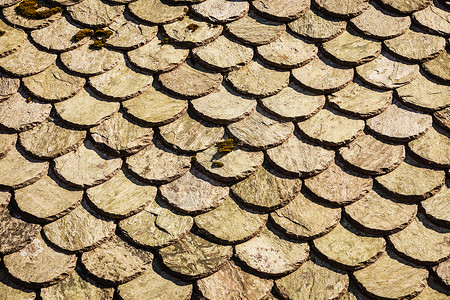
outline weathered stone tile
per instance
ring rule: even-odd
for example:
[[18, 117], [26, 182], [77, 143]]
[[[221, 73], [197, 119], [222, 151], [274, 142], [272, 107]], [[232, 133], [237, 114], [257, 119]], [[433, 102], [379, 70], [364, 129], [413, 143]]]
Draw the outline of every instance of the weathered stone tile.
[[163, 27], [165, 32], [169, 38], [172, 43], [178, 44], [185, 47], [193, 47], [205, 45], [213, 41], [222, 33], [223, 27], [219, 25], [205, 22], [197, 18], [189, 16], [187, 16], [182, 19], [165, 25]]
[[34, 300], [37, 294], [33, 290], [25, 288], [13, 282], [8, 276], [4, 270], [0, 269], [0, 293], [4, 298], [6, 300]]
[[138, 72], [130, 68], [125, 61], [121, 61], [116, 67], [102, 74], [91, 77], [89, 77], [88, 81], [93, 90], [97, 92], [106, 98], [117, 101], [131, 99], [141, 94], [153, 84], [153, 76]]
[[450, 107], [448, 107], [440, 111], [434, 113], [435, 120], [441, 125], [448, 131], [450, 131]]
[[450, 55], [448, 51], [443, 51], [439, 56], [433, 59], [422, 64], [423, 69], [428, 73], [439, 80], [441, 80], [449, 84], [450, 80], [450, 72], [448, 68], [448, 66], [450, 63]]
[[302, 86], [307, 89], [317, 93], [324, 94], [337, 91], [345, 87], [352, 81], [354, 74], [353, 69], [341, 67], [327, 60], [320, 58], [316, 58], [304, 66], [292, 70], [291, 72], [294, 80]]
[[197, 165], [202, 172], [204, 172], [216, 180], [227, 182], [233, 182], [244, 179], [254, 173], [262, 164], [264, 160], [264, 155], [261, 151], [254, 152], [241, 149], [237, 149], [229, 153], [220, 152], [214, 147], [210, 147], [210, 148], [202, 152], [197, 153], [196, 158]]
[[69, 74], [62, 69], [57, 64], [53, 64], [52, 66], [37, 74], [23, 78], [22, 81], [23, 85], [33, 98], [36, 98], [45, 102], [53, 102], [65, 100], [74, 96], [82, 89], [86, 82], [84, 78]]
[[191, 65], [185, 62], [169, 72], [165, 73], [159, 75], [159, 80], [163, 87], [176, 94], [183, 97], [194, 98], [204, 96], [218, 89], [224, 77], [219, 73], [212, 73]]
[[407, 2], [400, 0], [381, 0], [381, 3], [390, 9], [399, 13], [406, 14], [412, 13], [412, 12], [424, 9], [425, 8], [431, 4], [432, 0], [419, 0], [405, 1]]
[[322, 109], [321, 111], [309, 119], [297, 123], [298, 128], [307, 138], [324, 145], [331, 146], [338, 146], [346, 144], [352, 141], [359, 136], [364, 128], [365, 124], [363, 120], [349, 117], [330, 109]]
[[295, 33], [308, 39], [315, 41], [324, 41], [332, 39], [338, 36], [345, 30], [346, 26], [346, 22], [339, 20], [330, 18], [330, 17], [319, 12], [314, 9], [309, 9], [304, 15], [299, 18], [288, 24], [289, 28]]
[[0, 58], [10, 55], [18, 51], [21, 47], [27, 43], [27, 35], [24, 31], [16, 29], [6, 24], [0, 20], [0, 29], [3, 33], [0, 37]]
[[336, 0], [313, 0], [312, 2], [317, 8], [330, 15], [345, 18], [356, 16], [364, 12], [369, 6], [369, 0], [353, 0], [344, 2]]
[[450, 286], [450, 259], [447, 259], [439, 264], [437, 267], [433, 268], [434, 271], [438, 277], [446, 286]]
[[123, 109], [128, 116], [147, 126], [153, 126], [164, 125], [172, 122], [184, 115], [188, 107], [188, 101], [176, 98], [157, 90], [154, 87], [150, 87], [140, 95], [132, 99], [122, 102]]
[[103, 288], [99, 286], [91, 280], [87, 278], [83, 275], [80, 275], [76, 269], [75, 271], [71, 272], [69, 276], [63, 280], [54, 285], [41, 289], [40, 295], [43, 300], [56, 300], [61, 299], [72, 300], [83, 299], [87, 298], [95, 300], [113, 300], [114, 288]]
[[310, 260], [306, 261], [301, 267], [294, 272], [282, 278], [275, 280], [275, 290], [286, 299], [339, 299], [347, 290], [349, 283], [348, 275], [340, 271], [332, 269], [316, 259], [314, 261]]
[[212, 243], [193, 233], [189, 233], [174, 244], [158, 250], [164, 264], [167, 267], [173, 272], [187, 278], [196, 279], [208, 276], [220, 269], [231, 257], [233, 253], [232, 246], [224, 246]]
[[87, 198], [98, 212], [110, 218], [124, 218], [135, 214], [145, 209], [150, 202], [154, 201], [157, 193], [157, 187], [144, 184], [136, 180], [127, 174], [125, 174], [121, 171], [112, 178], [112, 179], [100, 185], [87, 189], [86, 194]]
[[334, 152], [326, 149], [318, 145], [310, 143], [294, 133], [288, 140], [279, 146], [266, 151], [268, 161], [273, 167], [281, 172], [291, 176], [299, 177], [303, 177], [315, 175], [323, 171], [328, 168], [335, 156]]
[[440, 285], [436, 283], [436, 280], [430, 276], [428, 280], [428, 284], [422, 292], [416, 297], [413, 299], [420, 300], [434, 300], [447, 299], [450, 297], [448, 292]]
[[192, 283], [185, 282], [175, 278], [170, 275], [163, 272], [160, 267], [154, 265], [153, 269], [149, 269], [141, 276], [127, 283], [120, 285], [117, 290], [119, 299], [124, 300], [148, 300], [152, 299], [165, 300], [186, 300], [191, 299], [191, 296], [193, 289]]
[[109, 239], [113, 235], [116, 226], [113, 221], [101, 217], [94, 213], [84, 202], [68, 214], [57, 220], [44, 226], [43, 231], [48, 241], [53, 245], [68, 252], [83, 252], [92, 250]]
[[368, 194], [358, 201], [345, 207], [344, 209], [349, 221], [355, 226], [364, 231], [372, 234], [381, 235], [391, 234], [401, 230], [410, 224], [416, 215], [418, 205], [398, 202], [382, 194], [375, 190], [371, 190]]
[[273, 281], [268, 279], [264, 279], [248, 273], [232, 262], [227, 262], [220, 270], [213, 274], [196, 282], [198, 288], [200, 292], [206, 299], [217, 300], [222, 299], [226, 300], [239, 299], [271, 299], [266, 297], [269, 295], [273, 285]]
[[349, 115], [361, 118], [366, 118], [379, 114], [388, 108], [392, 104], [393, 92], [391, 91], [386, 91], [370, 87], [358, 81], [354, 81], [342, 90], [335, 92], [328, 96], [328, 100], [331, 106]]
[[38, 161], [24, 155], [22, 151], [20, 151], [14, 147], [3, 156], [0, 160], [0, 170], [5, 170], [0, 173], [0, 186], [15, 189], [27, 186], [35, 182], [47, 173], [49, 166], [49, 162], [45, 161]]
[[34, 287], [43, 287], [51, 285], [68, 277], [70, 273], [74, 271], [77, 259], [75, 255], [69, 255], [55, 250], [49, 246], [44, 242], [43, 237], [39, 234], [24, 248], [17, 252], [4, 256], [3, 261], [4, 266], [7, 272], [16, 280], [27, 286]]
[[0, 158], [1, 158], [7, 154], [13, 147], [15, 147], [17, 139], [17, 135], [15, 134], [0, 133]]
[[226, 78], [233, 88], [244, 95], [258, 97], [267, 97], [278, 93], [289, 84], [289, 72], [275, 69], [264, 65], [258, 60], [253, 60], [248, 64], [237, 70], [228, 73]]
[[350, 165], [350, 167], [362, 173], [372, 175], [379, 175], [387, 173], [395, 169], [405, 158], [405, 147], [400, 144], [394, 144], [385, 142], [375, 138], [372, 135], [364, 134], [355, 139], [353, 142], [339, 149], [338, 153], [343, 160]]
[[279, 21], [288, 21], [296, 19], [303, 15], [309, 8], [310, 2], [306, 0], [282, 1], [284, 0], [258, 0], [252, 2], [252, 6], [262, 15], [267, 18]]
[[80, 203], [83, 197], [83, 191], [80, 189], [75, 189], [67, 186], [61, 183], [52, 175], [47, 175], [42, 178], [33, 184], [15, 191], [15, 203], [20, 212], [28, 218], [38, 222], [46, 222], [53, 221], [65, 215], [77, 207]]
[[329, 166], [326, 170], [313, 177], [305, 179], [305, 187], [316, 196], [320, 199], [332, 205], [336, 205], [343, 206], [355, 202], [363, 197], [371, 190], [373, 183], [372, 179], [369, 175], [364, 175], [348, 170], [338, 161], [336, 161]]
[[355, 68], [357, 75], [366, 83], [382, 89], [392, 89], [400, 87], [409, 83], [419, 75], [419, 66], [414, 64], [409, 64], [395, 58], [385, 53], [383, 53], [374, 60], [365, 64]]
[[[228, 71], [235, 70], [251, 61], [253, 57], [254, 53], [253, 49], [249, 46], [241, 44], [230, 39], [223, 35], [206, 45], [192, 49], [193, 57], [201, 64], [208, 68], [219, 71]], [[207, 1], [203, 3], [208, 3], [211, 1]], [[229, 3], [237, 3], [235, 2], [226, 2]]]
[[[71, 6], [76, 4], [84, 0], [52, 0], [52, 2], [60, 4], [64, 6]], [[116, 2], [118, 2], [121, 0], [116, 0]], [[113, 2], [112, 0], [111, 2]]]
[[97, 96], [88, 88], [84, 88], [76, 95], [70, 99], [60, 102], [54, 104], [55, 110], [59, 117], [65, 122], [75, 127], [82, 128], [88, 128], [97, 125], [118, 111], [120, 107], [120, 103], [107, 101], [103, 100]]
[[327, 259], [338, 267], [345, 269], [355, 270], [364, 268], [377, 260], [380, 255], [382, 255], [385, 250], [386, 242], [382, 237], [373, 237], [361, 232], [357, 230], [345, 221], [341, 221], [330, 233], [313, 241], [314, 247]]
[[280, 174], [275, 171], [267, 165], [263, 165], [253, 174], [247, 178], [233, 185], [231, 188], [233, 195], [237, 197], [239, 201], [255, 210], [262, 211], [272, 211], [288, 204], [300, 191], [302, 184], [301, 180], [297, 178], [290, 178]]
[[375, 59], [381, 52], [381, 43], [374, 40], [363, 37], [351, 31], [344, 31], [342, 34], [335, 38], [322, 44], [321, 48], [327, 55], [332, 57], [335, 60], [343, 65], [354, 66], [360, 65]]
[[144, 21], [155, 24], [164, 24], [172, 22], [180, 18], [184, 17], [188, 10], [188, 7], [183, 5], [169, 5], [165, 3], [160, 0], [139, 0], [127, 5], [130, 12], [138, 18]]
[[166, 72], [173, 69], [185, 61], [189, 54], [189, 49], [185, 49], [171, 44], [165, 43], [163, 38], [159, 36], [153, 39], [148, 43], [136, 49], [127, 52], [127, 57], [132, 65], [139, 69], [150, 72]]
[[426, 286], [426, 282], [428, 275], [428, 271], [424, 268], [420, 268], [407, 264], [388, 253], [384, 253], [376, 262], [365, 268], [357, 271], [353, 273], [354, 277], [356, 281], [363, 291], [373, 297], [392, 299], [402, 299], [415, 296], [421, 292]]
[[6, 191], [0, 191], [0, 212], [8, 207], [9, 203], [11, 199], [11, 193]]
[[39, 233], [42, 227], [40, 225], [27, 222], [9, 208], [5, 208], [0, 211], [0, 254], [6, 254], [16, 252], [22, 249], [32, 242], [36, 237]]
[[239, 19], [245, 15], [248, 11], [250, 6], [248, 2], [243, 0], [232, 1], [222, 0], [208, 0], [203, 2], [196, 4], [191, 5], [192, 11], [198, 15], [212, 22], [217, 23], [225, 23], [233, 21]]
[[396, 142], [401, 142], [410, 141], [418, 138], [425, 134], [432, 126], [432, 117], [429, 115], [415, 111], [397, 102], [391, 105], [382, 113], [367, 120], [366, 125], [375, 135], [380, 136], [384, 139], [390, 140]]
[[433, 169], [409, 159], [408, 159], [403, 162], [393, 171], [387, 174], [375, 177], [375, 181], [386, 191], [391, 194], [406, 201], [423, 200], [437, 193], [443, 185], [445, 180], [445, 172], [440, 170]]
[[340, 220], [341, 216], [341, 208], [336, 208], [328, 207], [312, 201], [312, 200], [309, 196], [305, 196], [303, 193], [299, 193], [289, 204], [275, 211], [270, 214], [271, 220], [276, 227], [288, 236], [297, 239], [308, 240], [317, 238], [326, 234], [336, 227]]
[[169, 3], [177, 4], [181, 2], [183, 2], [193, 4], [201, 3], [205, 1], [206, 0], [168, 0]]
[[88, 27], [104, 27], [109, 25], [117, 18], [123, 13], [125, 7], [122, 5], [116, 5], [108, 4], [100, 0], [85, 0], [67, 8], [67, 11], [71, 18], [77, 22]]
[[21, 1], [19, 0], [1, 0], [0, 3], [0, 8], [2, 8], [6, 7], [11, 6]]
[[417, 159], [422, 160], [427, 163], [434, 166], [444, 168], [450, 167], [450, 138], [449, 134], [437, 126], [433, 126], [427, 132], [424, 136], [408, 143], [408, 149], [412, 151], [417, 157]]
[[348, 289], [340, 299], [345, 300], [371, 300], [374, 298], [369, 298], [367, 295], [362, 293], [361, 291], [354, 282], [355, 281], [351, 280], [350, 281]]
[[212, 210], [222, 204], [227, 196], [228, 196], [229, 188], [222, 184], [211, 179], [195, 170], [191, 170], [179, 179], [170, 183], [160, 186], [159, 190], [162, 198], [170, 207], [185, 214], [197, 214]]
[[[62, 10], [44, 18], [35, 18], [37, 19], [25, 17], [17, 13], [17, 9], [20, 3], [15, 4], [15, 5], [4, 8], [2, 12], [3, 17], [10, 23], [15, 27], [17, 26], [24, 29], [29, 29], [31, 30], [46, 27], [60, 19], [62, 16]], [[45, 11], [50, 8], [49, 4], [43, 3], [42, 4]]]
[[308, 243], [301, 243], [290, 241], [284, 238], [278, 233], [269, 228], [265, 227], [257, 236], [246, 242], [235, 246], [235, 254], [240, 261], [257, 273], [268, 276], [280, 275], [284, 275], [292, 272], [299, 268], [308, 258], [310, 249]]
[[384, 41], [384, 44], [388, 50], [397, 56], [408, 61], [415, 62], [422, 62], [433, 58], [439, 55], [444, 50], [446, 42], [445, 38], [429, 34], [411, 30], [407, 30], [404, 34], [389, 40]]
[[115, 19], [113, 23], [107, 27], [114, 33], [107, 39], [106, 44], [114, 49], [125, 50], [129, 50], [137, 48], [147, 43], [156, 37], [158, 30], [157, 26], [152, 26], [141, 24], [132, 18], [128, 14], [124, 14]]
[[184, 215], [174, 212], [170, 209], [158, 199], [152, 202], [142, 211], [132, 216], [120, 221], [118, 226], [124, 237], [132, 243], [142, 247], [151, 249], [165, 247], [176, 242], [187, 234], [193, 226], [193, 218], [189, 216]]
[[141, 275], [150, 267], [153, 259], [153, 255], [151, 252], [141, 249], [134, 248], [116, 235], [114, 235], [111, 239], [93, 250], [82, 254], [81, 259], [81, 263], [90, 275], [100, 282], [110, 285], [121, 284], [129, 281]]
[[95, 127], [89, 129], [90, 135], [95, 142], [97, 144], [108, 152], [110, 152], [116, 155], [129, 155], [137, 152], [151, 143], [153, 136], [153, 129], [146, 127], [142, 127], [126, 119], [122, 113], [116, 113], [110, 118], [104, 121]]
[[18, 78], [8, 76], [0, 73], [0, 102], [4, 101], [5, 100], [12, 95], [17, 92], [20, 86], [20, 79]]
[[257, 104], [256, 100], [244, 97], [231, 90], [227, 85], [221, 85], [217, 91], [206, 96], [195, 99], [190, 102], [195, 113], [203, 119], [216, 124], [227, 124], [238, 121], [253, 113]]
[[179, 155], [163, 146], [160, 142], [156, 141], [134, 155], [127, 157], [125, 162], [127, 169], [133, 173], [138, 178], [146, 182], [153, 184], [162, 184], [167, 183], [179, 178], [189, 171], [191, 164], [189, 156]]
[[416, 12], [412, 15], [412, 19], [421, 26], [424, 27], [431, 32], [434, 33], [445, 36], [450, 36], [450, 12], [437, 2], [433, 2], [435, 3], [422, 10]]
[[445, 228], [437, 226], [428, 221], [422, 216], [418, 216], [404, 229], [388, 236], [389, 241], [397, 252], [406, 259], [407, 259], [419, 264], [429, 265], [438, 263], [443, 261], [450, 257], [450, 231]]
[[390, 39], [405, 33], [411, 25], [411, 20], [409, 16], [398, 15], [384, 10], [376, 5], [370, 5], [369, 8], [360, 15], [350, 20], [350, 24], [358, 31], [367, 36], [379, 39]]
[[246, 44], [255, 45], [260, 45], [267, 44], [275, 40], [281, 36], [286, 29], [286, 25], [282, 23], [268, 20], [258, 15], [251, 10], [248, 14], [241, 18], [228, 24], [227, 23], [226, 31], [232, 36], [238, 40]]
[[[43, 71], [55, 62], [57, 55], [42, 51], [36, 48], [34, 45], [27, 41], [23, 41], [25, 42], [21, 42], [21, 47], [16, 51], [10, 55], [0, 58], [0, 67], [4, 72], [20, 77], [33, 75]], [[18, 39], [15, 36], [14, 40]]]
[[450, 86], [448, 85], [432, 81], [428, 78], [422, 75], [420, 75], [410, 83], [404, 86], [397, 88], [397, 93], [399, 97], [404, 103], [420, 110], [433, 112], [434, 111], [442, 109], [450, 105]]
[[63, 65], [73, 72], [84, 76], [89, 75], [96, 75], [101, 74], [110, 70], [117, 66], [123, 59], [123, 56], [120, 52], [112, 51], [104, 47], [100, 49], [91, 49], [89, 44], [84, 44], [84, 45], [76, 49], [66, 52], [60, 54], [60, 58]]
[[73, 38], [76, 33], [82, 28], [71, 21], [71, 20], [64, 16], [49, 26], [43, 28], [38, 30], [33, 30], [30, 35], [34, 42], [35, 42], [44, 48], [49, 51], [59, 52], [63, 52], [72, 50], [88, 42], [90, 38], [84, 38], [78, 41]]
[[54, 170], [57, 176], [63, 181], [72, 186], [84, 188], [94, 186], [102, 183], [113, 177], [119, 170], [122, 164], [121, 159], [113, 157], [98, 150], [89, 140], [85, 140], [84, 144], [74, 151], [59, 157], [54, 160]]
[[281, 144], [291, 136], [294, 130], [294, 126], [292, 122], [280, 121], [269, 115], [263, 111], [257, 110], [247, 117], [240, 121], [228, 125], [227, 130], [237, 140], [247, 147], [253, 150], [263, 150], [277, 146]]
[[314, 44], [307, 42], [288, 33], [284, 32], [278, 39], [268, 44], [257, 47], [258, 57], [266, 63], [275, 67], [284, 68], [296, 68], [305, 65], [317, 56], [317, 48]]
[[420, 205], [423, 211], [428, 218], [438, 224], [448, 227], [450, 227], [450, 213], [448, 209], [448, 200], [450, 196], [450, 181], [447, 180], [446, 184], [442, 188], [439, 192], [435, 195], [421, 202]]
[[211, 239], [223, 244], [234, 244], [243, 242], [255, 236], [262, 230], [266, 223], [268, 216], [267, 214], [259, 214], [244, 208], [239, 205], [231, 198], [227, 196], [224, 202], [217, 208], [203, 214], [197, 215], [194, 219], [195, 223], [199, 229], [199, 231]]

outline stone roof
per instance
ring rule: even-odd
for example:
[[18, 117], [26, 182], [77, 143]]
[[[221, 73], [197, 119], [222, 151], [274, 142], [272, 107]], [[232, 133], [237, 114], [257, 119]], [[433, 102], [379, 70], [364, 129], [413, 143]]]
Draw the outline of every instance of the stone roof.
[[127, 299], [253, 299], [450, 299], [450, 2], [446, 0], [311, 0], [53, 0], [38, 3], [34, 0], [0, 0], [0, 299]]

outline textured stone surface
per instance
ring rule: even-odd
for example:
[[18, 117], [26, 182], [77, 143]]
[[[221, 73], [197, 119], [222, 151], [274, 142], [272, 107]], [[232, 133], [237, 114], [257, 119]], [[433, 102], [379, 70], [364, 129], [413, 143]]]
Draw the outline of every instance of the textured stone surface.
[[339, 156], [353, 168], [360, 172], [365, 174], [376, 175], [384, 174], [389, 172], [396, 168], [405, 158], [405, 149], [403, 145], [398, 145], [384, 142], [368, 134], [364, 134], [359, 137], [349, 144], [339, 149]]
[[305, 11], [309, 9], [309, 1], [305, 0], [296, 0], [287, 2], [282, 0], [258, 0], [252, 2], [252, 6], [262, 15], [270, 19], [281, 21], [288, 21], [296, 19], [302, 15]]
[[309, 197], [304, 195], [303, 193], [299, 193], [288, 205], [275, 211], [270, 214], [271, 219], [276, 227], [289, 236], [298, 239], [313, 239], [325, 235], [334, 228], [338, 224], [341, 217], [341, 209], [328, 207], [315, 202]]
[[233, 21], [240, 18], [245, 15], [248, 11], [250, 6], [248, 2], [243, 0], [232, 1], [222, 0], [208, 0], [197, 4], [193, 4], [191, 8], [195, 13], [212, 22], [217, 23], [225, 23]]
[[100, 0], [83, 0], [83, 1], [67, 8], [67, 10], [72, 19], [81, 24], [88, 27], [104, 27], [109, 25], [117, 18], [123, 13], [125, 7], [122, 5], [113, 5], [105, 3]]
[[412, 141], [408, 143], [408, 147], [418, 158], [431, 165], [438, 167], [450, 167], [450, 138], [448, 134], [443, 130], [437, 126], [433, 126], [425, 135], [418, 139]]
[[71, 252], [79, 252], [88, 251], [105, 242], [113, 233], [116, 225], [111, 221], [103, 218], [95, 214], [84, 204], [74, 209], [72, 212], [57, 220], [44, 226], [43, 232], [50, 243], [59, 248]]
[[44, 121], [44, 122], [33, 128], [31, 130], [25, 131], [19, 134], [19, 141], [21, 146], [28, 152], [34, 156], [43, 159], [54, 158], [67, 153], [79, 147], [86, 136], [86, 132], [79, 130], [71, 129], [61, 124], [57, 124], [51, 121]]
[[354, 272], [354, 277], [359, 286], [367, 293], [374, 297], [392, 299], [400, 299], [409, 297], [413, 297], [421, 292], [426, 287], [426, 279], [428, 276], [428, 272], [426, 269], [408, 265], [386, 253], [384, 253], [375, 263], [361, 270]]
[[101, 282], [108, 284], [119, 284], [130, 281], [143, 273], [150, 266], [153, 259], [153, 255], [151, 252], [144, 250], [135, 248], [127, 243], [117, 236], [113, 236], [112, 239], [89, 252], [83, 254], [81, 258], [81, 262], [89, 274]]
[[41, 226], [37, 224], [28, 223], [15, 213], [7, 208], [0, 211], [0, 253], [5, 254], [12, 253], [20, 250], [33, 241], [34, 239], [39, 233], [41, 229]]
[[430, 31], [437, 34], [446, 36], [450, 35], [450, 13], [442, 6], [437, 2], [433, 5], [431, 5], [424, 9], [416, 12], [413, 15], [413, 20]]
[[450, 130], [450, 107], [448, 107], [444, 109], [433, 114], [438, 123], [448, 130], [449, 132]]
[[0, 186], [11, 188], [20, 188], [26, 186], [35, 182], [43, 176], [47, 171], [50, 163], [46, 161], [38, 161], [26, 156], [15, 148], [12, 148], [7, 154], [0, 159], [0, 170], [16, 170], [13, 172], [0, 172]]
[[264, 165], [253, 174], [244, 180], [233, 185], [231, 188], [232, 193], [246, 206], [262, 211], [271, 211], [282, 207], [288, 204], [300, 191], [302, 184], [301, 180], [287, 177], [278, 173], [268, 166]]
[[304, 66], [291, 71], [294, 80], [307, 89], [317, 93], [328, 93], [337, 91], [343, 88], [349, 84], [353, 78], [353, 69], [343, 68], [329, 61], [316, 58]]
[[1, 158], [11, 150], [16, 144], [17, 139], [17, 135], [15, 134], [0, 133], [0, 158]]
[[94, 206], [97, 211], [102, 214], [112, 218], [124, 218], [139, 212], [143, 210], [151, 202], [155, 199], [157, 191], [156, 187], [144, 184], [138, 181], [129, 175], [119, 171], [112, 179], [103, 184], [90, 188], [86, 191], [86, 195], [89, 200]]
[[259, 274], [270, 275], [284, 275], [292, 272], [298, 268], [308, 257], [309, 253], [309, 247], [307, 243], [300, 243], [290, 242], [281, 237], [278, 233], [266, 227], [262, 230], [260, 234], [246, 242], [235, 246], [235, 255], [247, 266]]
[[27, 36], [25, 32], [14, 28], [6, 24], [2, 21], [0, 21], [0, 28], [4, 33], [0, 38], [1, 43], [0, 50], [0, 58], [14, 53], [18, 51], [22, 45], [27, 42]]
[[350, 17], [355, 16], [360, 14], [369, 7], [369, 0], [354, 0], [343, 2], [336, 0], [314, 0], [313, 3], [321, 10], [331, 15], [342, 17]]
[[33, 184], [16, 191], [15, 196], [15, 201], [18, 208], [21, 213], [26, 215], [30, 219], [40, 222], [44, 222], [53, 221], [65, 215], [79, 205], [83, 197], [83, 190], [71, 188], [61, 183], [52, 175], [49, 176], [45, 176]]
[[6, 270], [13, 278], [28, 286], [35, 287], [41, 287], [53, 284], [67, 277], [74, 270], [76, 263], [76, 256], [56, 251], [45, 243], [40, 235], [35, 238], [24, 248], [17, 252], [4, 256], [3, 263]]
[[230, 244], [240, 243], [249, 239], [258, 234], [265, 224], [268, 216], [265, 214], [258, 214], [252, 211], [238, 205], [233, 199], [228, 196], [222, 204], [217, 208], [209, 212], [199, 215], [194, 218], [195, 223], [201, 232], [210, 238], [221, 243]]
[[184, 215], [174, 212], [165, 205], [161, 201], [157, 200], [152, 202], [141, 212], [133, 216], [127, 218], [119, 222], [119, 228], [123, 235], [131, 242], [145, 248], [159, 248], [167, 246], [177, 241], [189, 232], [193, 224], [193, 220], [192, 217]]
[[132, 99], [122, 102], [123, 108], [126, 114], [144, 124], [150, 126], [156, 126], [170, 123], [177, 119], [185, 113], [187, 109], [188, 103], [187, 101], [173, 97], [156, 90], [152, 87], [151, 87], [140, 95]]
[[450, 228], [450, 213], [447, 208], [448, 208], [448, 201], [450, 194], [450, 182], [447, 182], [437, 194], [421, 202], [421, 206], [426, 216], [435, 222], [443, 225]]
[[1, 74], [0, 75], [0, 102], [5, 99], [17, 92], [20, 86], [20, 79]]
[[229, 300], [234, 299], [264, 299], [270, 292], [274, 282], [271, 280], [260, 278], [244, 271], [244, 270], [232, 262], [227, 262], [221, 269], [212, 275], [197, 281], [197, 285], [200, 292], [206, 299], [216, 300], [223, 299]]
[[391, 9], [397, 12], [406, 14], [409, 13], [420, 10], [430, 5], [432, 1], [433, 0], [414, 0], [410, 1], [392, 0], [381, 0], [381, 3]]
[[213, 180], [195, 170], [192, 170], [177, 180], [167, 184], [160, 186], [160, 192], [163, 200], [176, 210], [177, 210], [185, 214], [196, 214], [205, 212], [213, 209], [222, 204], [228, 194], [229, 190], [228, 187]]
[[166, 183], [177, 179], [187, 172], [189, 171], [191, 165], [189, 156], [181, 156], [163, 146], [158, 141], [157, 143], [151, 144], [136, 154], [126, 158], [126, 166], [135, 176], [144, 181], [155, 184], [156, 183]]
[[159, 250], [159, 254], [161, 257], [163, 262], [171, 271], [189, 278], [199, 278], [208, 276], [217, 271], [223, 265], [227, 262], [232, 255], [232, 246], [224, 246], [212, 243], [193, 233], [188, 233], [187, 235], [175, 243]]
[[118, 111], [120, 107], [120, 103], [116, 102], [105, 101], [97, 96], [89, 89], [84, 88], [77, 95], [70, 99], [60, 102], [54, 104], [55, 109], [60, 118], [65, 122], [75, 127], [83, 128], [90, 127], [97, 125]]
[[4, 270], [0, 270], [0, 294], [7, 300], [34, 300], [36, 296], [35, 292], [33, 290], [24, 288], [18, 285], [12, 281], [10, 279]]
[[435, 269], [436, 274], [442, 282], [448, 286], [450, 285], [450, 260], [446, 260], [446, 261], [440, 263]]
[[88, 139], [79, 148], [74, 151], [57, 158], [54, 161], [54, 170], [60, 179], [70, 185], [83, 188], [100, 184], [108, 180], [116, 174], [122, 165], [122, 161], [118, 158], [115, 158], [98, 150]]
[[149, 144], [150, 144], [153, 136], [153, 131], [151, 128], [143, 127], [131, 122], [124, 117], [122, 113], [117, 113], [110, 118], [104, 121], [97, 126], [90, 129], [90, 135], [95, 142], [97, 144], [106, 149], [106, 151], [118, 155], [128, 155], [137, 152]]
[[133, 19], [127, 15], [123, 15], [114, 20], [112, 24], [107, 27], [114, 32], [112, 36], [107, 40], [107, 45], [114, 49], [127, 50], [134, 49], [145, 44], [154, 39], [157, 33], [158, 29], [156, 26], [150, 26], [141, 24]]
[[448, 51], [443, 51], [439, 56], [433, 59], [422, 64], [423, 69], [428, 73], [440, 80], [442, 80], [447, 83], [450, 82], [450, 73], [447, 67], [450, 62], [450, 55]]
[[433, 169], [409, 159], [400, 164], [395, 170], [387, 174], [376, 177], [375, 181], [387, 191], [391, 194], [407, 200], [418, 200], [425, 199], [433, 195], [440, 190], [444, 183], [445, 177], [444, 171]]
[[404, 257], [417, 263], [426, 265], [433, 264], [446, 260], [450, 255], [450, 232], [444, 228], [434, 225], [422, 217], [418, 216], [403, 230], [389, 236], [389, 240], [395, 250]]
[[408, 64], [387, 54], [384, 53], [374, 60], [363, 65], [356, 67], [356, 73], [362, 80], [371, 85], [377, 87], [384, 89], [394, 89], [409, 83], [416, 78], [419, 73], [419, 65]]
[[345, 213], [351, 223], [366, 232], [376, 234], [388, 234], [396, 232], [406, 227], [414, 218], [417, 212], [417, 205], [398, 202], [376, 190], [371, 190], [368, 194], [358, 201], [345, 207]]
[[0, 191], [0, 211], [4, 210], [8, 205], [11, 199], [11, 194], [9, 192], [5, 191]]
[[28, 130], [45, 121], [49, 115], [51, 110], [51, 105], [40, 103], [34, 100], [28, 101], [27, 99], [27, 95], [19, 91], [14, 94], [4, 101], [0, 103], [0, 110], [2, 113], [0, 116], [0, 126], [10, 131], [19, 132]]
[[131, 13], [140, 19], [152, 23], [159, 24], [163, 24], [172, 22], [179, 18], [184, 16], [186, 13], [187, 6], [180, 5], [176, 6], [171, 6], [159, 0], [139, 0], [132, 3], [128, 6]]
[[[4, 8], [2, 13], [5, 19], [10, 23], [21, 28], [26, 29], [37, 29], [42, 28], [48, 26], [54, 22], [61, 18], [61, 12], [58, 12], [49, 16], [42, 18], [31, 18], [25, 17], [16, 12], [16, 8], [21, 4], [19, 3], [12, 6]], [[48, 3], [43, 5], [44, 10], [49, 8]]]
[[307, 260], [299, 269], [285, 277], [275, 280], [275, 288], [284, 298], [291, 299], [338, 299], [344, 294], [348, 287], [349, 283], [348, 275], [342, 272], [331, 269], [320, 261], [314, 260]]

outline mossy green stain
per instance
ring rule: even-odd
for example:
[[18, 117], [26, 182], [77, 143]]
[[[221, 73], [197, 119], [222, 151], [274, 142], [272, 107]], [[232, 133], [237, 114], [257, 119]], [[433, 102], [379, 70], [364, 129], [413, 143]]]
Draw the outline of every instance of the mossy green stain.
[[89, 48], [94, 50], [98, 50], [106, 46], [106, 41], [104, 40], [95, 40], [89, 47]]
[[234, 150], [235, 150], [234, 140], [232, 139], [228, 139], [224, 141], [220, 141], [216, 143], [217, 148], [219, 153], [224, 152], [230, 152]]
[[37, 0], [23, 0], [16, 8], [16, 13], [21, 16], [26, 18], [33, 19], [45, 19], [51, 17], [51, 16], [61, 12], [64, 10], [60, 7], [56, 7], [50, 8], [43, 10], [37, 10], [43, 7], [40, 3], [39, 5]]
[[79, 41], [85, 38], [85, 37], [89, 37], [93, 35], [94, 33], [95, 32], [91, 29], [81, 29], [73, 37], [75, 41]]

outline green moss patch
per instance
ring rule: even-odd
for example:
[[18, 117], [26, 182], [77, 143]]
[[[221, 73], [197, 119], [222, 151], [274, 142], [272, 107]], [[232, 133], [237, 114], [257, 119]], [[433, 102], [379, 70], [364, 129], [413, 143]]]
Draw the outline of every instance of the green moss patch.
[[51, 16], [61, 12], [64, 10], [60, 7], [56, 7], [45, 9], [41, 9], [43, 5], [39, 4], [37, 0], [23, 0], [16, 8], [16, 13], [21, 16], [26, 18], [33, 19], [45, 19], [51, 17]]

